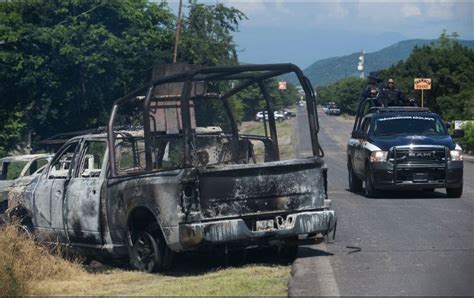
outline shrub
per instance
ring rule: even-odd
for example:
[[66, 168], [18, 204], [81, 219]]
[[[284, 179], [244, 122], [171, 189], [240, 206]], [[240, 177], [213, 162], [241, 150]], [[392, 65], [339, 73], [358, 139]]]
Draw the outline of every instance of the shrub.
[[41, 281], [50, 278], [67, 278], [83, 271], [78, 264], [73, 262], [69, 262], [60, 257], [59, 250], [52, 252], [44, 247], [38, 246], [35, 242], [19, 232], [16, 226], [11, 225], [0, 228], [0, 283], [1, 295], [9, 296], [16, 295], [24, 295], [29, 294], [29, 283], [35, 281]]
[[474, 150], [474, 122], [472, 121], [468, 122], [463, 125], [462, 124], [462, 129], [463, 129], [465, 133], [464, 137], [459, 139], [459, 142], [462, 148], [467, 151]]

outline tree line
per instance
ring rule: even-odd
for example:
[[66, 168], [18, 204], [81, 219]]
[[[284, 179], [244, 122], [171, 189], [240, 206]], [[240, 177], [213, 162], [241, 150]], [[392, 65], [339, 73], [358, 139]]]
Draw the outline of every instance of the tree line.
[[[106, 124], [113, 101], [150, 81], [153, 64], [171, 63], [175, 40], [176, 18], [166, 2], [150, 2], [146, 0], [52, 0], [34, 1], [8, 1], [0, 3], [0, 157], [30, 141], [36, 141], [58, 133], [98, 127]], [[232, 34], [239, 29], [239, 23], [248, 18], [238, 9], [220, 4], [208, 5], [189, 0], [187, 12], [182, 19], [181, 33], [177, 62], [209, 66], [238, 64], [237, 48]], [[239, 121], [253, 117], [257, 105], [251, 104], [256, 97], [252, 90], [248, 90], [232, 101]], [[272, 92], [279, 108], [297, 100], [289, 95], [290, 91], [283, 94], [278, 93], [275, 88]]]

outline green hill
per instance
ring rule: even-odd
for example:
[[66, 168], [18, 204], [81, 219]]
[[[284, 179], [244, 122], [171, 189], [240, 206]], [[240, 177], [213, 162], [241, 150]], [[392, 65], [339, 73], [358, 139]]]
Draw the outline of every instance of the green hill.
[[[304, 72], [314, 86], [320, 86], [327, 85], [345, 77], [358, 76], [357, 66], [360, 53], [355, 53], [348, 55], [339, 57], [335, 57], [319, 60], [314, 63], [305, 69]], [[407, 58], [410, 54], [415, 46], [422, 46], [433, 42], [436, 40], [429, 40], [413, 39], [399, 42], [395, 44], [375, 52], [365, 54], [365, 75], [372, 71], [379, 70], [387, 68], [396, 63]], [[460, 40], [461, 44], [469, 48], [474, 49], [474, 40]], [[295, 83], [292, 78], [287, 78], [290, 82]]]

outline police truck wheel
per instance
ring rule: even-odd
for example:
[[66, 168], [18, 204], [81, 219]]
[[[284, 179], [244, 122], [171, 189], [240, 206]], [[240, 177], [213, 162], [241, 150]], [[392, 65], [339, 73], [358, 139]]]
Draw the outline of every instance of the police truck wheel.
[[459, 187], [451, 188], [446, 188], [447, 196], [449, 198], [460, 198], [462, 195], [463, 189], [463, 185], [462, 183]]
[[354, 192], [358, 192], [362, 191], [362, 180], [359, 179], [354, 172], [352, 166], [351, 162], [349, 159], [348, 166], [348, 175], [349, 187], [350, 191]]
[[376, 190], [373, 184], [371, 177], [371, 171], [369, 166], [366, 166], [365, 188], [365, 196], [369, 198], [373, 198], [376, 197]]

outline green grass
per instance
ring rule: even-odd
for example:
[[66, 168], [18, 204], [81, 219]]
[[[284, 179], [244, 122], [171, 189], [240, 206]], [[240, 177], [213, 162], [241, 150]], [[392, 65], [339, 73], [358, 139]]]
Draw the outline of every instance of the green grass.
[[245, 267], [223, 269], [199, 275], [178, 277], [118, 270], [113, 270], [106, 273], [94, 274], [86, 273], [71, 279], [60, 280], [62, 279], [48, 280], [36, 283], [35, 288], [31, 293], [41, 295], [142, 295], [213, 296], [255, 296], [259, 295], [280, 296], [287, 294], [287, 285], [290, 274], [290, 266], [273, 266], [249, 265]]

